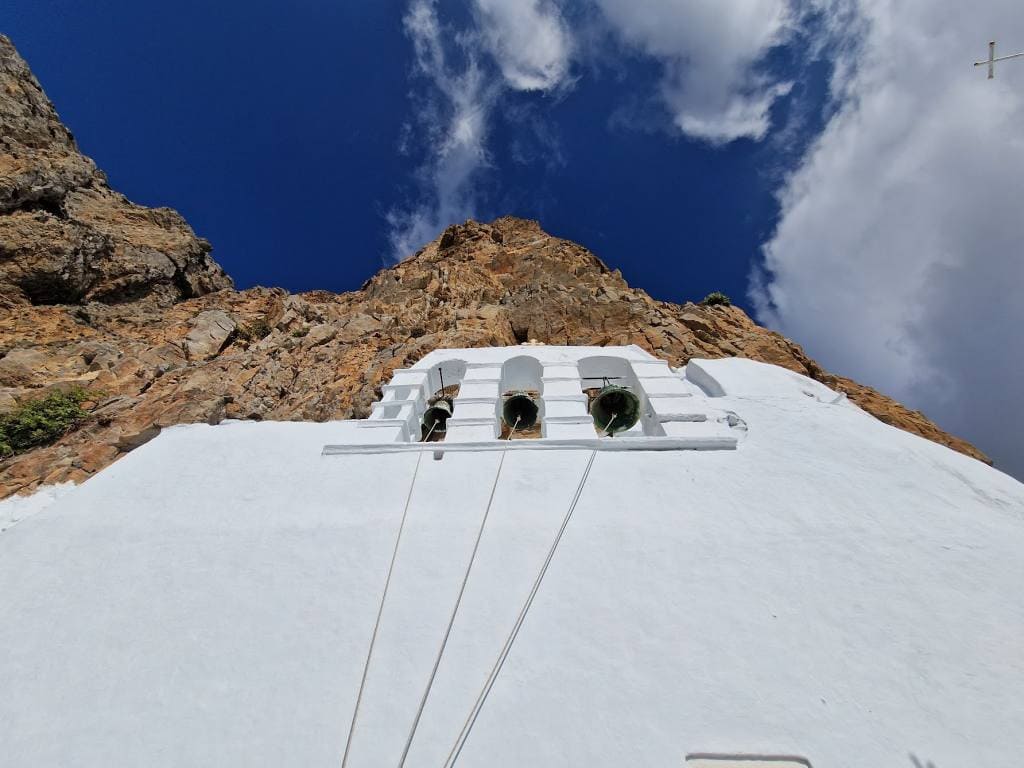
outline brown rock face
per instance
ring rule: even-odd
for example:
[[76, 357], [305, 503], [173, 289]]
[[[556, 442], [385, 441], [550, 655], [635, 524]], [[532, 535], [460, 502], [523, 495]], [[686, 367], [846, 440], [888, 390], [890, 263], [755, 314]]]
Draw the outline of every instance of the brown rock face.
[[171, 209], [150, 209], [138, 206], [108, 188], [104, 175], [78, 149], [73, 137], [61, 121], [29, 69], [7, 38], [0, 35], [0, 124], [3, 128], [0, 144], [0, 293], [5, 303], [64, 304], [97, 301], [112, 303], [152, 297], [167, 303], [230, 287], [232, 282], [209, 256], [210, 244], [196, 236], [181, 217]]
[[[888, 423], [987, 461], [976, 449], [878, 392], [824, 371], [794, 343], [755, 324], [740, 308], [662, 303], [631, 287], [584, 247], [544, 233], [536, 222], [512, 218], [453, 226], [409, 260], [375, 275], [358, 291], [337, 295], [324, 292], [291, 295], [279, 289], [223, 290], [228, 281], [176, 213], [137, 208], [106, 188], [59, 122], [35, 81], [4, 39], [0, 107], [5, 139], [0, 167], [30, 170], [2, 174], [0, 200], [19, 200], [0, 219], [0, 411], [60, 387], [83, 386], [98, 393], [89, 421], [56, 443], [0, 462], [0, 498], [47, 483], [83, 480], [174, 423], [217, 422], [224, 418], [322, 420], [365, 416], [393, 369], [410, 365], [434, 348], [517, 344], [527, 340], [574, 345], [636, 344], [678, 366], [693, 357], [743, 356], [784, 366], [847, 392], [854, 402]], [[60, 275], [69, 292], [52, 291], [43, 302], [34, 286], [54, 274]], [[84, 243], [107, 243], [79, 262], [72, 235]], [[32, 208], [31, 200], [60, 199], [59, 212]]]

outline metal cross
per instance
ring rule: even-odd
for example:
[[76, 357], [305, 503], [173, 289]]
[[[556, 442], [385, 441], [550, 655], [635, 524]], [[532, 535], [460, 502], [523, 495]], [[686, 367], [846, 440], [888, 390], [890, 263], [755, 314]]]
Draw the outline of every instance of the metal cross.
[[988, 69], [988, 79], [993, 79], [995, 75], [995, 62], [1021, 57], [1024, 57], [1024, 52], [1004, 56], [996, 58], [995, 52], [996, 41], [990, 41], [989, 44], [989, 59], [973, 63], [975, 67], [987, 65]]

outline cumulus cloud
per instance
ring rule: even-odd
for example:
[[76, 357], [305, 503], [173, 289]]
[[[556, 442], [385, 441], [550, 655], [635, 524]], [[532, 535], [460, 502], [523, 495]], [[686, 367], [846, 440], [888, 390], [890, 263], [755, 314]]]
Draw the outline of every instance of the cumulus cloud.
[[756, 66], [772, 48], [784, 42], [796, 22], [786, 0], [721, 0], [711, 3], [700, 0], [595, 0], [606, 18], [623, 40], [660, 61], [663, 69], [660, 92], [676, 126], [688, 135], [714, 143], [725, 143], [741, 138], [763, 139], [769, 128], [769, 110], [776, 99], [788, 92], [789, 84], [772, 80]]
[[1024, 281], [1024, 220], [1019, 205], [1024, 163], [1024, 65], [1007, 61], [992, 82], [970, 62], [983, 57], [993, 31], [1024, 48], [1024, 22], [1016, 0], [993, 0], [981, 5], [942, 0], [861, 0], [861, 37], [853, 55], [839, 61], [832, 90], [842, 102], [824, 132], [780, 192], [782, 211], [777, 231], [765, 249], [766, 279], [755, 281], [752, 293], [760, 318], [801, 342], [827, 366], [874, 385], [938, 420], [941, 425], [976, 442], [1007, 470], [1024, 477], [1024, 411], [1018, 398], [1024, 390], [1024, 360], [1019, 335], [1024, 319], [1020, 294]]
[[538, 0], [474, 0], [477, 22], [488, 50], [497, 62], [505, 82], [516, 91], [549, 91], [562, 85], [568, 77], [572, 47], [572, 40], [557, 6]]

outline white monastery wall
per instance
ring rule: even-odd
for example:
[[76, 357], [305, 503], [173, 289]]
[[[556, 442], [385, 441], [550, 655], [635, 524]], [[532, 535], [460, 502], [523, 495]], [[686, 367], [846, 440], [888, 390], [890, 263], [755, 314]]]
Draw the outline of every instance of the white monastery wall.
[[[328, 423], [231, 423], [173, 428], [0, 535], [0, 765], [11, 768], [214, 765], [336, 768], [341, 764], [364, 669], [367, 673], [347, 765], [397, 766], [408, 743], [407, 766], [442, 767], [456, 745], [458, 766], [647, 766], [719, 768], [707, 755], [790, 756], [769, 768], [915, 766], [998, 768], [1019, 764], [1024, 750], [1024, 485], [976, 461], [883, 424], [814, 382], [775, 367], [741, 360], [693, 361], [681, 372], [628, 347], [623, 353], [645, 396], [644, 434], [497, 442], [493, 427], [505, 360], [525, 353], [537, 356], [547, 427], [572, 433], [581, 374], [605, 350], [519, 347], [510, 350], [438, 351], [394, 377], [370, 420]], [[409, 421], [437, 387], [436, 365], [465, 362], [455, 418], [465, 419], [435, 454], [416, 448]], [[671, 432], [722, 428], [738, 435], [731, 450], [675, 450]], [[383, 608], [381, 600], [392, 556], [394, 567]], [[381, 609], [371, 663], [364, 665]]]

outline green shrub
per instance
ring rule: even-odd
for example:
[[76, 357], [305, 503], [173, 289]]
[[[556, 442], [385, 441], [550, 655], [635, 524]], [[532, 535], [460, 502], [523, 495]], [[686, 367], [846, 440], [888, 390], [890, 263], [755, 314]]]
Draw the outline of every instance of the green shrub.
[[309, 333], [309, 329], [306, 327], [301, 327], [291, 332], [291, 336], [295, 338], [303, 338]]
[[31, 401], [11, 412], [0, 415], [0, 458], [5, 458], [31, 448], [52, 443], [82, 423], [90, 415], [80, 406], [94, 394], [82, 389], [74, 389], [68, 392], [55, 391], [44, 398]]
[[731, 306], [732, 303], [730, 298], [726, 294], [716, 291], [707, 295], [701, 302], [702, 305], [707, 306]]

